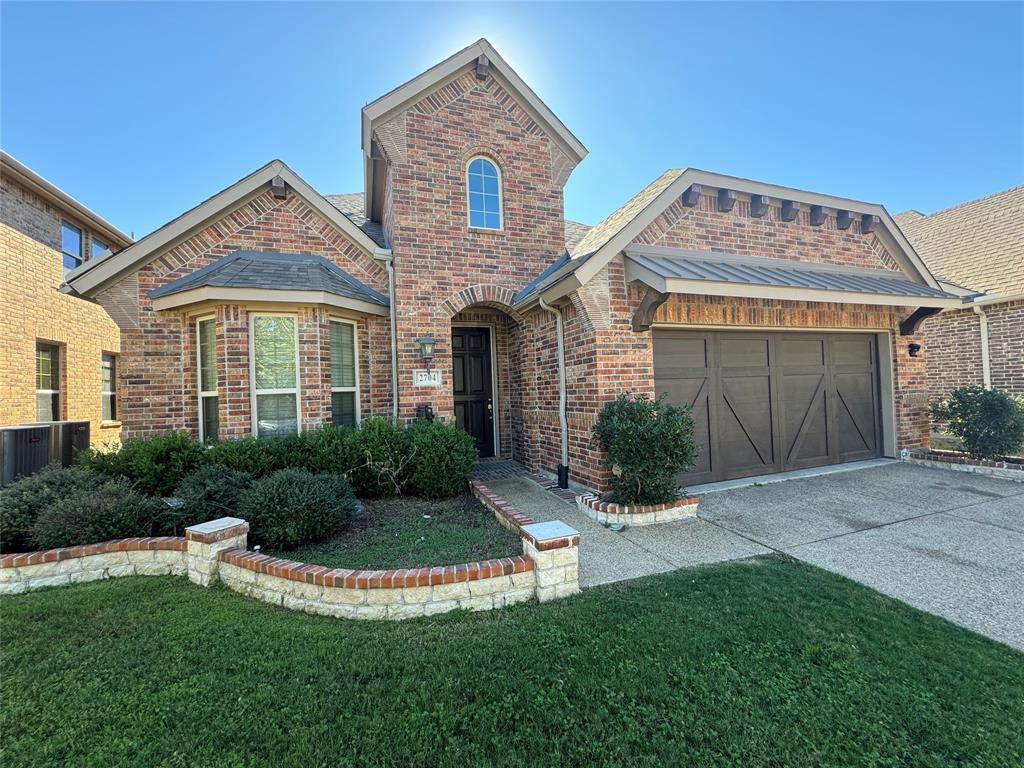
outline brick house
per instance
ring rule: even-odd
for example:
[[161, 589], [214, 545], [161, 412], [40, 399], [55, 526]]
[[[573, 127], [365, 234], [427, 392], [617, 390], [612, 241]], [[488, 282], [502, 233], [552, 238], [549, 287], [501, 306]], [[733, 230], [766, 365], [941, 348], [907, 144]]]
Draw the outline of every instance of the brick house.
[[119, 328], [95, 301], [59, 292], [67, 273], [77, 266], [112, 249], [119, 250], [131, 244], [131, 238], [5, 152], [0, 152], [0, 254], [3, 264], [0, 279], [4, 342], [0, 347], [0, 426], [60, 420], [90, 420], [90, 439], [94, 446], [117, 440], [121, 427], [114, 385], [120, 348]]
[[917, 353], [922, 319], [960, 300], [943, 291], [883, 207], [690, 169], [667, 171], [594, 228], [563, 220], [563, 186], [587, 150], [484, 39], [362, 108], [363, 193], [321, 196], [281, 161], [273, 161], [124, 250], [87, 264], [70, 275], [69, 289], [100, 302], [123, 331], [119, 383], [126, 438], [176, 428], [210, 439], [277, 434], [381, 414], [409, 420], [428, 405], [439, 418], [455, 421], [475, 437], [480, 454], [515, 458], [532, 469], [550, 472], [567, 465], [574, 484], [598, 488], [604, 479], [589, 433], [601, 406], [620, 392], [661, 393], [694, 407], [704, 455], [685, 482], [726, 478], [884, 455], [928, 441], [925, 356]]
[[928, 388], [932, 400], [940, 400], [958, 386], [976, 384], [1024, 395], [1024, 185], [926, 216], [916, 211], [907, 211], [894, 217], [906, 236], [937, 277], [951, 284], [947, 287], [951, 292], [964, 294], [964, 305], [947, 309], [923, 326], [929, 351]]

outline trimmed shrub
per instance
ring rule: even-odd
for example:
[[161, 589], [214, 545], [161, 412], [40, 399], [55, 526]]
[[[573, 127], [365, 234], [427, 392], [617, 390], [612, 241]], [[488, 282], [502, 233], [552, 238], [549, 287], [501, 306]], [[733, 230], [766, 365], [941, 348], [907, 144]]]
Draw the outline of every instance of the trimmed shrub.
[[88, 472], [73, 468], [63, 468], [55, 464], [33, 475], [22, 478], [0, 491], [0, 553], [29, 551], [34, 548], [31, 537], [32, 528], [41, 512], [67, 497], [83, 490], [94, 488], [108, 480], [104, 475]]
[[358, 430], [351, 427], [345, 427], [326, 425], [304, 434], [306, 450], [308, 457], [307, 467], [313, 471], [349, 475], [359, 463]]
[[976, 385], [954, 389], [947, 399], [931, 406], [931, 413], [934, 420], [944, 423], [947, 430], [962, 440], [965, 450], [972, 456], [982, 458], [998, 458], [1019, 452], [1024, 446], [1024, 401], [1005, 391], [996, 389], [988, 390]]
[[678, 498], [678, 485], [674, 478], [694, 465], [699, 449], [693, 437], [694, 429], [691, 409], [667, 404], [663, 397], [653, 400], [643, 394], [635, 397], [620, 395], [603, 408], [593, 429], [593, 443], [606, 453], [601, 464], [612, 471], [607, 499], [622, 504], [655, 504], [672, 502]]
[[408, 428], [408, 438], [411, 450], [411, 458], [408, 483], [408, 489], [412, 494], [427, 498], [442, 498], [456, 495], [465, 490], [468, 475], [472, 472], [477, 456], [474, 438], [456, 426], [422, 420], [415, 422]]
[[184, 478], [174, 493], [184, 504], [168, 517], [172, 535], [179, 535], [184, 527], [227, 516], [236, 516], [240, 496], [251, 486], [253, 479], [250, 474], [215, 465], [207, 465], [196, 470]]
[[275, 437], [250, 437], [223, 441], [212, 445], [208, 450], [207, 459], [209, 463], [249, 474], [255, 478], [261, 478], [279, 470], [291, 467], [308, 467], [310, 462], [310, 451], [307, 442], [307, 433]]
[[314, 474], [302, 469], [284, 469], [256, 481], [241, 495], [237, 515], [250, 523], [250, 537], [254, 542], [268, 547], [285, 549], [320, 539], [344, 529], [356, 511], [356, 501], [350, 484], [342, 474]]
[[135, 490], [124, 478], [112, 478], [94, 487], [84, 487], [42, 510], [31, 528], [31, 540], [36, 548], [45, 549], [87, 544], [122, 538], [151, 536], [159, 533], [166, 506], [161, 500], [143, 495]]
[[410, 467], [410, 446], [408, 433], [403, 427], [388, 419], [381, 417], [371, 417], [363, 422], [360, 428], [356, 431], [354, 440], [356, 464], [349, 475], [353, 486], [360, 497], [386, 497], [401, 494], [407, 480]]
[[184, 477], [205, 462], [206, 448], [192, 438], [187, 431], [168, 433], [151, 437], [131, 439], [124, 442], [117, 450], [103, 451], [92, 449], [82, 452], [79, 459], [79, 466], [85, 469], [128, 480], [141, 492], [153, 496], [169, 496]]

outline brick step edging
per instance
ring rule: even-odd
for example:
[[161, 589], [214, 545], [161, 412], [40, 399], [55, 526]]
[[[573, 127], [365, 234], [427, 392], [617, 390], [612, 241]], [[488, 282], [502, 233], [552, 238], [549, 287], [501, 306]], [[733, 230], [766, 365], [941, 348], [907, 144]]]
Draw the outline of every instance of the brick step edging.
[[617, 523], [629, 526], [644, 526], [659, 523], [676, 521], [696, 516], [700, 497], [683, 497], [672, 502], [653, 505], [625, 505], [603, 501], [596, 494], [586, 493], [576, 497], [577, 505], [582, 513], [602, 524], [612, 524]]

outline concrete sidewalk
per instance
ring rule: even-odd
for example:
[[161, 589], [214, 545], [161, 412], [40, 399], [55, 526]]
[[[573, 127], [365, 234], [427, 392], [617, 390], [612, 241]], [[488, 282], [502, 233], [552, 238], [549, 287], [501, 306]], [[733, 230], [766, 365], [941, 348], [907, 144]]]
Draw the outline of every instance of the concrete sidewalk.
[[580, 532], [580, 585], [587, 587], [669, 571], [679, 568], [770, 553], [769, 549], [699, 518], [640, 528], [630, 528], [621, 533], [615, 533], [580, 513], [575, 505], [558, 498], [527, 477], [522, 476], [486, 480], [487, 486], [537, 521], [560, 519]]

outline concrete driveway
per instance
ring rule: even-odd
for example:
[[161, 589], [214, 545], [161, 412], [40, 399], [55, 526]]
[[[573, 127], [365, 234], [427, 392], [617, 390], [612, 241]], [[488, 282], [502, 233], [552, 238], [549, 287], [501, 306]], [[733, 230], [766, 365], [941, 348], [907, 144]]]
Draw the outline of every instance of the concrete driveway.
[[698, 513], [702, 519], [753, 543], [790, 555], [862, 583], [905, 602], [1024, 651], [1024, 484], [958, 472], [899, 464], [892, 465], [705, 494]]

